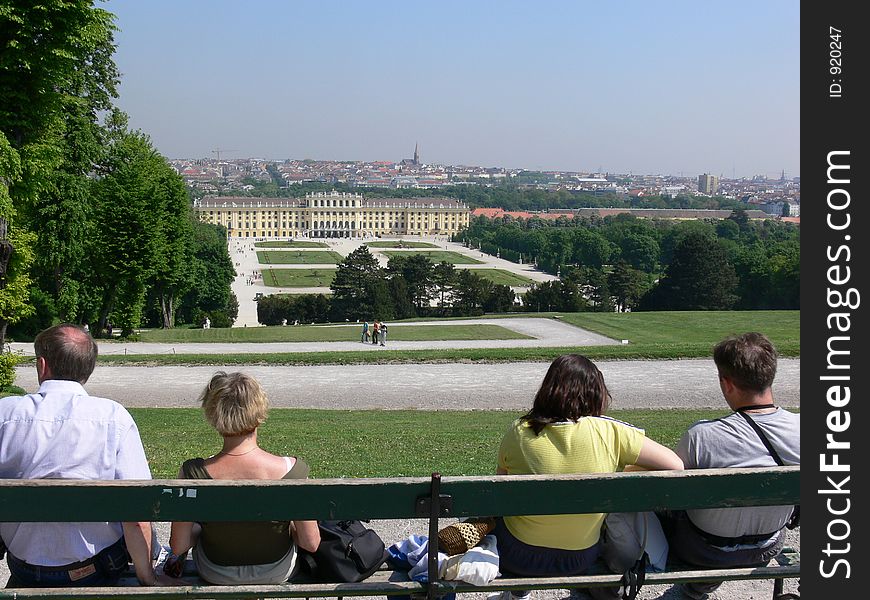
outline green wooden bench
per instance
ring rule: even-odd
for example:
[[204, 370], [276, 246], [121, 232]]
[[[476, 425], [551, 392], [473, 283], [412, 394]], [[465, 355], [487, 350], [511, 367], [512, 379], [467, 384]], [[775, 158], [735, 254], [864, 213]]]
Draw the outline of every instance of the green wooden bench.
[[[452, 517], [628, 511], [792, 504], [799, 502], [799, 467], [549, 476], [439, 477], [425, 478], [252, 481], [245, 482], [176, 480], [132, 481], [0, 480], [0, 519], [7, 521], [191, 521], [365, 518], [369, 519], [428, 519], [430, 540], [437, 546], [437, 533], [443, 518]], [[210, 586], [192, 578], [189, 586], [42, 589], [26, 588], [0, 590], [0, 598], [91, 598], [116, 596], [143, 598], [265, 598], [345, 596], [424, 595], [433, 598], [450, 592], [480, 592], [519, 589], [566, 589], [616, 585], [621, 577], [599, 569], [585, 576], [550, 578], [499, 578], [484, 586], [473, 586], [463, 582], [438, 580], [434, 552], [429, 564], [431, 585], [409, 581], [403, 573], [385, 570], [358, 584], [329, 584], [301, 583], [247, 586]], [[783, 578], [800, 578], [799, 553], [787, 549], [768, 566], [756, 568], [710, 569], [673, 565], [664, 572], [647, 574], [647, 585], [708, 580], [775, 579], [774, 598], [796, 597], [782, 592]]]

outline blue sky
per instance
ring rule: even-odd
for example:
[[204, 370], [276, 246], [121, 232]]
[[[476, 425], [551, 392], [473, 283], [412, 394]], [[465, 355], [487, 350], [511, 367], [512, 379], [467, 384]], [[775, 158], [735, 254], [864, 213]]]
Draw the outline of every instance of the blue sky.
[[98, 4], [116, 15], [118, 49], [115, 57], [122, 74], [119, 105], [167, 157], [207, 157], [218, 146], [230, 157], [396, 160], [410, 156], [417, 141], [423, 162], [548, 169], [696, 175], [703, 172], [733, 176], [799, 174], [799, 3], [791, 0], [532, 2], [498, 1], [379, 2], [176, 0], [113, 0]]

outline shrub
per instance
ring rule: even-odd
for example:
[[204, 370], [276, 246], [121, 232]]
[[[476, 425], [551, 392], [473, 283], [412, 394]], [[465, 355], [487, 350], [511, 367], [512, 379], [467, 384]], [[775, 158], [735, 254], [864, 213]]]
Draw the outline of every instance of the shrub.
[[15, 379], [15, 366], [19, 364], [23, 359], [23, 354], [11, 351], [0, 351], [0, 389], [6, 388], [12, 385]]

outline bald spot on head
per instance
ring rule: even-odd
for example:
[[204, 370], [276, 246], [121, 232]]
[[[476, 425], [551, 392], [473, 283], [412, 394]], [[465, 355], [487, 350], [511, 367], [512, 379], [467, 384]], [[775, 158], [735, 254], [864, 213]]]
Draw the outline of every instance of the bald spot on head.
[[87, 381], [94, 369], [98, 351], [97, 346], [90, 334], [76, 324], [63, 323], [44, 330], [34, 340], [34, 347], [36, 356], [43, 359], [50, 379], [74, 381], [83, 384]]

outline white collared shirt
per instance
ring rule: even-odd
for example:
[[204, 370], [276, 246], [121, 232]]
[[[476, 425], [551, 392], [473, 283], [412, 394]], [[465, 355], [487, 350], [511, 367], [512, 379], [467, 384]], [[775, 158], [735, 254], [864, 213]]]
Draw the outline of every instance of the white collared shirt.
[[[132, 417], [124, 407], [111, 400], [89, 396], [78, 382], [47, 379], [36, 394], [0, 398], [0, 478], [19, 479], [78, 479], [101, 480], [126, 479], [150, 479], [151, 475], [138, 430]], [[57, 566], [85, 560], [118, 540], [123, 534], [121, 523], [0, 523], [0, 534], [12, 555], [31, 564], [46, 566]]]

